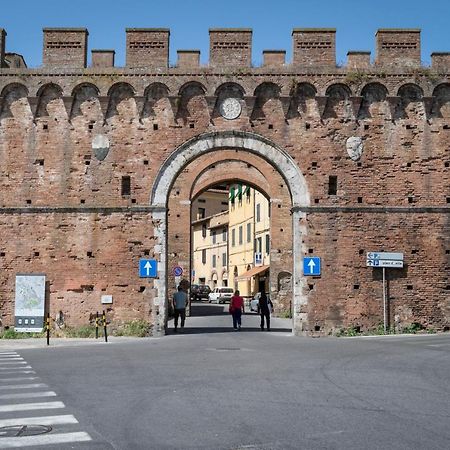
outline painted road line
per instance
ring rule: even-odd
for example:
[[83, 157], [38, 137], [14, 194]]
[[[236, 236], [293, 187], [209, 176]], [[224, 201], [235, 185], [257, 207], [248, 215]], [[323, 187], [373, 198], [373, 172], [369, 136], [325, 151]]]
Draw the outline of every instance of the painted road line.
[[11, 361], [7, 360], [9, 361], [0, 361], [0, 365], [16, 365], [27, 364], [27, 362], [22, 360], [23, 361]]
[[47, 434], [32, 436], [28, 436], [8, 438], [0, 438], [0, 449], [11, 448], [21, 448], [27, 446], [49, 445], [58, 444], [82, 442], [90, 441], [93, 439], [85, 432], [75, 432], [71, 433]]
[[28, 411], [30, 410], [53, 409], [58, 409], [65, 408], [64, 402], [59, 401], [53, 402], [29, 403], [22, 404], [4, 405], [0, 405], [0, 412]]
[[23, 358], [18, 355], [3, 355], [1, 356], [0, 357], [0, 361], [20, 360], [23, 360]]
[[28, 384], [10, 385], [0, 386], [0, 390], [6, 390], [25, 389], [44, 388], [48, 388], [48, 385], [47, 385], [43, 383], [36, 383], [32, 384]]
[[0, 383], [4, 382], [19, 381], [39, 380], [39, 377], [15, 377], [13, 378], [0, 378]]
[[44, 425], [49, 426], [54, 425], [75, 424], [79, 423], [77, 419], [72, 415], [59, 415], [55, 416], [32, 417], [22, 418], [16, 418], [10, 419], [0, 420], [0, 428], [8, 426], [25, 425]]
[[24, 366], [16, 367], [0, 367], [0, 370], [16, 370], [27, 369], [31, 369], [32, 367], [28, 365]]
[[44, 391], [42, 392], [32, 392], [22, 393], [4, 394], [0, 395], [0, 400], [19, 399], [39, 398], [42, 397], [54, 397], [58, 395], [53, 391]]

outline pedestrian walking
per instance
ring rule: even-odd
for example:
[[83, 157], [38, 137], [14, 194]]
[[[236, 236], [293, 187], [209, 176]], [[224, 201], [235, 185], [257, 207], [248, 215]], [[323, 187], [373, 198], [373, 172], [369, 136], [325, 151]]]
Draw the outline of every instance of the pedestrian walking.
[[186, 313], [186, 308], [188, 300], [188, 296], [181, 286], [179, 286], [178, 291], [173, 294], [174, 321], [174, 330], [176, 334], [178, 326], [178, 319], [181, 318], [181, 327], [180, 331], [183, 332], [185, 323]]
[[261, 318], [261, 322], [260, 325], [262, 332], [264, 329], [264, 322], [266, 322], [267, 331], [270, 331], [270, 318], [271, 310], [273, 307], [273, 305], [271, 301], [267, 296], [265, 292], [261, 292], [259, 300], [259, 309]]
[[245, 312], [244, 307], [244, 301], [240, 294], [239, 290], [236, 290], [233, 295], [231, 299], [229, 309], [233, 319], [233, 326], [234, 330], [241, 330], [241, 318], [243, 313]]

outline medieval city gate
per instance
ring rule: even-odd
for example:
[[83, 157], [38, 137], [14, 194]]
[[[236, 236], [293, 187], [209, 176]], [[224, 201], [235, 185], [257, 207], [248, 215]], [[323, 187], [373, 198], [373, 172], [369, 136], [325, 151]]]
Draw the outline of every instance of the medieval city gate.
[[[235, 131], [201, 134], [177, 148], [162, 166], [157, 176], [151, 195], [151, 204], [155, 211], [153, 218], [155, 228], [156, 250], [160, 254], [159, 278], [155, 283], [156, 293], [153, 310], [155, 329], [155, 334], [164, 334], [168, 317], [168, 301], [176, 283], [169, 268], [179, 264], [185, 267], [189, 273], [190, 200], [210, 186], [223, 181], [241, 180], [259, 188], [271, 201], [271, 282], [270, 289], [274, 299], [275, 307], [281, 309], [292, 308], [294, 333], [301, 333], [307, 320], [306, 307], [306, 298], [303, 293], [304, 284], [300, 267], [302, 251], [302, 234], [306, 233], [302, 225], [301, 207], [309, 206], [309, 195], [304, 177], [291, 157], [284, 151], [266, 138], [252, 133]], [[287, 276], [292, 278], [290, 284], [282, 278]]]

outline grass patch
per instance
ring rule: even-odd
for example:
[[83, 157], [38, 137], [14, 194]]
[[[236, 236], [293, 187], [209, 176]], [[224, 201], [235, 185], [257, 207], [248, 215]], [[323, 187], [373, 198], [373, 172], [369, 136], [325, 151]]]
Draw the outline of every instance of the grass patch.
[[39, 333], [19, 332], [14, 330], [16, 329], [12, 328], [7, 328], [9, 329], [6, 329], [0, 333], [0, 339], [23, 339], [36, 338], [40, 338], [44, 337], [44, 332]]
[[143, 320], [134, 320], [129, 322], [125, 322], [122, 326], [118, 327], [113, 333], [114, 336], [126, 336], [145, 337], [149, 335], [150, 329], [150, 325], [147, 321]]

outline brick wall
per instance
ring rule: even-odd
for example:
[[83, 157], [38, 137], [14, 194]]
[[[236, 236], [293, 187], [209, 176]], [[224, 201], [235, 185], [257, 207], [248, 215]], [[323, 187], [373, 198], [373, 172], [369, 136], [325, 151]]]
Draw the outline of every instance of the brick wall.
[[44, 38], [43, 61], [44, 67], [69, 67], [73, 68], [86, 67], [87, 59], [87, 47], [88, 31], [84, 28], [43, 28]]
[[[85, 324], [91, 312], [101, 308], [101, 294], [112, 294], [114, 299], [109, 313], [114, 324], [140, 317], [154, 321], [153, 299], [158, 295], [152, 281], [143, 281], [136, 275], [139, 257], [161, 258], [160, 249], [156, 244], [154, 211], [149, 200], [159, 169], [180, 145], [205, 133], [235, 130], [257, 134], [286, 152], [305, 177], [311, 202], [301, 210], [301, 255], [322, 256], [323, 273], [320, 278], [302, 277], [301, 284], [307, 303], [296, 312], [308, 314], [305, 332], [329, 333], [353, 324], [367, 330], [382, 322], [380, 273], [364, 266], [367, 251], [397, 251], [405, 253], [405, 269], [388, 271], [391, 323], [399, 329], [414, 322], [442, 330], [450, 327], [450, 155], [450, 73], [444, 64], [422, 71], [402, 70], [402, 66], [379, 66], [326, 68], [311, 66], [307, 74], [301, 66], [270, 65], [270, 71], [257, 68], [231, 75], [223, 66], [193, 67], [187, 57], [188, 71], [180, 67], [163, 69], [149, 65], [144, 77], [140, 68], [120, 68], [56, 73], [51, 65], [42, 69], [0, 70], [0, 306], [2, 323], [12, 325], [15, 274], [46, 272], [49, 283], [49, 302], [52, 315], [62, 310], [70, 325]], [[291, 310], [292, 296], [275, 274], [292, 273], [293, 259], [291, 201], [284, 174], [277, 170], [278, 161], [269, 161], [241, 149], [205, 149], [205, 153], [178, 173], [169, 192], [168, 265], [183, 264], [189, 274], [189, 203], [198, 191], [217, 181], [241, 179], [257, 185], [270, 194], [272, 209], [271, 290], [276, 298], [277, 313]], [[220, 102], [229, 97], [236, 99], [242, 112], [232, 121], [221, 116]], [[360, 138], [364, 149], [358, 160], [348, 143], [349, 138]], [[230, 49], [212, 59], [226, 64]], [[169, 292], [174, 281], [169, 277]]]
[[376, 35], [376, 57], [375, 61], [377, 65], [382, 65], [421, 66], [421, 61], [420, 29], [379, 29]]
[[210, 41], [210, 49], [209, 62], [210, 66], [223, 68], [230, 67], [251, 67], [252, 43], [252, 29], [209, 29]]
[[335, 43], [335, 29], [316, 29], [300, 28], [293, 30], [292, 34], [293, 42], [293, 64], [297, 65], [308, 66], [316, 65], [321, 66], [336, 66]]
[[167, 29], [151, 29], [129, 28], [126, 31], [126, 67], [149, 67], [154, 68], [156, 67], [167, 68], [169, 59], [169, 43], [170, 31]]

